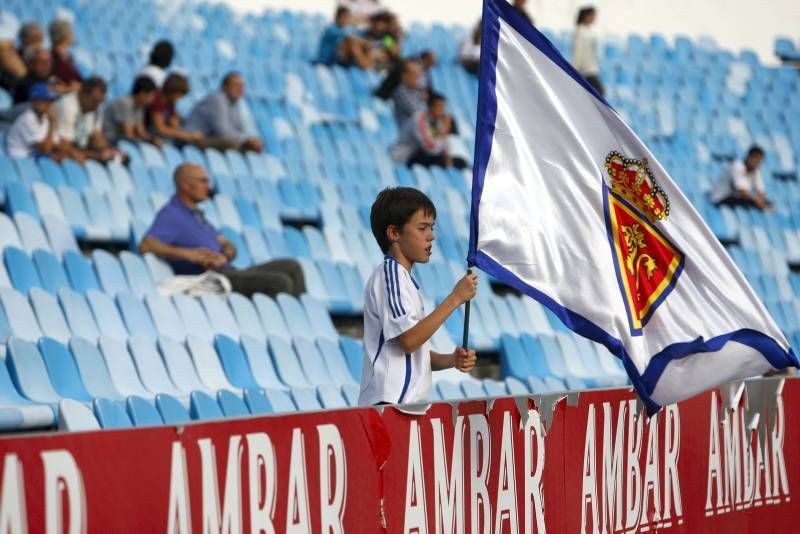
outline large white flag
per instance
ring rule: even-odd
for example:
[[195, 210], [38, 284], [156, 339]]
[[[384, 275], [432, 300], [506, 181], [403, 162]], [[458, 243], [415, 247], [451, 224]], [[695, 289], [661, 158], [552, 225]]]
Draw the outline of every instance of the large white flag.
[[675, 402], [724, 383], [799, 364], [787, 341], [733, 261], [654, 156], [608, 104], [581, 77], [542, 34], [525, 22], [505, 0], [485, 0], [484, 7], [469, 262], [544, 304], [572, 330], [604, 345], [622, 360], [637, 391], [651, 414], [664, 404]]

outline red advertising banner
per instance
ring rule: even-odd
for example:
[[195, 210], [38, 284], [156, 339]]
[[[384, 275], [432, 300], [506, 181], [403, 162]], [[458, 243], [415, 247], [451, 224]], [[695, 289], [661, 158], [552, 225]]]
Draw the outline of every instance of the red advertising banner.
[[435, 404], [415, 415], [394, 408], [347, 410], [234, 420], [182, 426], [67, 434], [56, 433], [0, 439], [0, 533], [45, 532], [95, 532], [416, 533], [671, 532], [789, 532], [797, 530], [790, 489], [799, 485], [800, 436], [791, 422], [800, 402], [800, 384], [795, 380], [767, 379], [704, 394], [664, 409], [650, 420], [638, 410], [634, 393], [624, 389], [583, 392], [565, 397], [510, 398]]

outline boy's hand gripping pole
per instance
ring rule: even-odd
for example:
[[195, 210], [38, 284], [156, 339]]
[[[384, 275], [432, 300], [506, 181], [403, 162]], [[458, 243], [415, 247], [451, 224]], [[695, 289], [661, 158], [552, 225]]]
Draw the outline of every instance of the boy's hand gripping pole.
[[[471, 300], [469, 300], [465, 303], [464, 318], [463, 336], [462, 343], [462, 348], [467, 349], [468, 347], [469, 328], [470, 316]], [[472, 274], [472, 267], [468, 265], [467, 274]]]

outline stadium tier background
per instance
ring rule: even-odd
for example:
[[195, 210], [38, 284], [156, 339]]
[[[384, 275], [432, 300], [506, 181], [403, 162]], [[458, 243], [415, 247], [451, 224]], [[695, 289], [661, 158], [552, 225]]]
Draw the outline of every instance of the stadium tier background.
[[[15, 160], [0, 155], [0, 248], [0, 336], [7, 359], [0, 369], [0, 401], [11, 407], [0, 420], [6, 428], [50, 427], [61, 399], [93, 402], [101, 426], [113, 426], [258, 413], [344, 407], [355, 403], [362, 356], [359, 339], [339, 334], [359, 318], [365, 277], [382, 257], [369, 231], [368, 209], [377, 192], [388, 185], [411, 185], [427, 192], [439, 209], [433, 262], [415, 268], [427, 297], [440, 300], [464, 269], [471, 172], [394, 165], [386, 149], [398, 134], [390, 106], [371, 95], [381, 75], [356, 69], [314, 65], [319, 36], [332, 14], [276, 10], [240, 16], [222, 4], [186, 3], [170, 7], [157, 3], [9, 1], [2, 4], [3, 22], [36, 20], [45, 25], [57, 14], [72, 15], [78, 46], [74, 53], [84, 73], [101, 74], [109, 83], [108, 100], [126, 92], [154, 40], [168, 37], [178, 50], [174, 66], [188, 73], [193, 89], [180, 105], [184, 113], [231, 69], [241, 71], [247, 83], [246, 97], [267, 151], [259, 155], [125, 143], [131, 165]], [[600, 63], [609, 101], [657, 155], [729, 251], [789, 338], [800, 345], [800, 250], [800, 188], [796, 175], [800, 160], [800, 78], [796, 69], [748, 49], [724, 48], [711, 37], [666, 39], [663, 34], [641, 33], [652, 24], [615, 23], [611, 4], [601, 30], [614, 32], [601, 46]], [[572, 334], [537, 303], [494, 286], [483, 276], [471, 323], [471, 344], [481, 350], [490, 379], [438, 373], [434, 397], [449, 399], [627, 384], [623, 369], [604, 349]], [[156, 211], [172, 195], [171, 170], [180, 161], [201, 161], [209, 171], [219, 194], [204, 207], [207, 218], [239, 247], [238, 267], [286, 255], [301, 260], [309, 292], [299, 299], [157, 297], [153, 288], [171, 273], [161, 261], [132, 252]], [[457, 52], [468, 25], [407, 24], [403, 51], [408, 55], [432, 48], [440, 59], [430, 75], [434, 86], [446, 94], [466, 153], [473, 148], [477, 81], [457, 64]], [[714, 207], [705, 196], [723, 167], [755, 141], [767, 150], [762, 172], [777, 209], [772, 213]], [[792, 2], [781, 2], [763, 14], [770, 40], [782, 51], [793, 42], [774, 41], [775, 31], [792, 18]], [[454, 314], [434, 340], [437, 347], [449, 352], [461, 334], [463, 316]], [[562, 29], [544, 32], [570, 58], [571, 33]], [[533, 1], [528, 9], [543, 29], [550, 25]], [[0, 109], [10, 105], [8, 95], [0, 91]]]

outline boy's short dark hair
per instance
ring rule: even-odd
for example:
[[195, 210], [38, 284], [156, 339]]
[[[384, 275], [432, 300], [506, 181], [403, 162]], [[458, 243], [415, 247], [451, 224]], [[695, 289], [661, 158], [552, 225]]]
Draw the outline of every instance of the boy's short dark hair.
[[157, 88], [154, 82], [150, 77], [146, 76], [138, 76], [134, 81], [131, 92], [132, 95], [135, 95], [143, 93], [149, 93], [154, 92]]
[[758, 155], [762, 157], [763, 158], [765, 154], [763, 148], [758, 145], [754, 144], [748, 149], [747, 156], [748, 158], [754, 155]]
[[418, 210], [422, 209], [426, 215], [436, 218], [436, 208], [432, 201], [423, 193], [415, 188], [405, 187], [384, 188], [378, 195], [371, 208], [370, 219], [372, 232], [383, 253], [388, 252], [390, 245], [386, 232], [389, 226], [393, 225], [400, 229], [405, 225]]
[[176, 73], [172, 73], [167, 76], [162, 87], [162, 92], [166, 95], [177, 94], [186, 95], [190, 90], [189, 80], [183, 75]]

